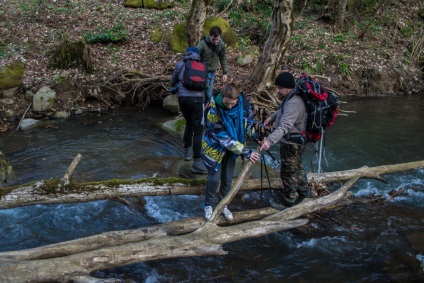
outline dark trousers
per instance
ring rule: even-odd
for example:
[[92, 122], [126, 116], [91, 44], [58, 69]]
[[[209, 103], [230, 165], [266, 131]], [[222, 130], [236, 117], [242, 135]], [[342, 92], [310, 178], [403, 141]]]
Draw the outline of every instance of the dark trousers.
[[187, 148], [193, 146], [193, 158], [201, 158], [201, 143], [202, 139], [203, 127], [201, 123], [203, 116], [203, 97], [178, 97], [179, 104], [182, 114], [186, 121], [186, 124], [183, 138], [184, 148]]
[[299, 196], [303, 197], [303, 198], [308, 196], [309, 192], [307, 185], [307, 180], [302, 163], [302, 156], [307, 145], [296, 144], [280, 143], [280, 149], [281, 165], [280, 176], [282, 180], [283, 187], [281, 191], [275, 190], [274, 193], [278, 196], [282, 196], [286, 198], [296, 198]]
[[207, 182], [205, 190], [205, 206], [212, 206], [214, 198], [220, 182], [221, 180], [219, 196], [219, 200], [221, 200], [227, 195], [231, 188], [234, 168], [235, 166], [235, 158], [232, 159], [233, 153], [227, 152], [225, 154], [220, 167], [217, 172], [208, 172]]

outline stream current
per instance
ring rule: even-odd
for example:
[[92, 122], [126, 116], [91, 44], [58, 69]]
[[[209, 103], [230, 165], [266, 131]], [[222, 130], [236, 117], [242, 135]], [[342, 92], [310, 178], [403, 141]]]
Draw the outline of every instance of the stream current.
[[[387, 196], [391, 190], [403, 191], [392, 200], [377, 205], [357, 204], [330, 212], [318, 221], [311, 220], [306, 227], [277, 233], [223, 245], [229, 255], [170, 259], [139, 263], [94, 273], [95, 277], [131, 279], [137, 282], [379, 282], [424, 282], [424, 168], [383, 175], [388, 184], [371, 179], [361, 179], [351, 190], [356, 197]], [[9, 132], [0, 134], [0, 149], [14, 167], [20, 184], [42, 179], [61, 178], [76, 155], [80, 153], [83, 157], [73, 175], [73, 181], [80, 182], [114, 179], [137, 179], [151, 176], [156, 173], [160, 177], [176, 176], [189, 177], [189, 162], [183, 162], [182, 140], [163, 131], [157, 123], [173, 117], [163, 110], [155, 109], [138, 112], [131, 107], [103, 115], [86, 115], [59, 122], [53, 127], [16, 132], [9, 137]], [[424, 159], [424, 95], [412, 97], [349, 98], [340, 108], [357, 112], [346, 117], [341, 116], [325, 135], [325, 156], [322, 167], [326, 172], [418, 161]], [[146, 197], [145, 211], [136, 213], [120, 203], [112, 201], [98, 201], [76, 204], [37, 205], [0, 210], [0, 251], [20, 250], [88, 236], [108, 231], [132, 229], [194, 216], [201, 216], [203, 196]], [[237, 202], [231, 207], [235, 211], [266, 206], [267, 195], [253, 192], [246, 195], [247, 203]], [[304, 158], [304, 164], [307, 171], [316, 166], [312, 146], [309, 146]], [[278, 147], [271, 148], [273, 156], [278, 157]], [[272, 162], [267, 154], [266, 159]]]

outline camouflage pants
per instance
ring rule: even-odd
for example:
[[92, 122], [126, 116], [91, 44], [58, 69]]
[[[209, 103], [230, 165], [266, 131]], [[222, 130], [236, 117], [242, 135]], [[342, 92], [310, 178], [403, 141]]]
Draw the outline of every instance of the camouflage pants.
[[299, 197], [304, 198], [309, 195], [309, 190], [307, 186], [307, 180], [302, 163], [302, 156], [305, 149], [307, 145], [280, 143], [280, 149], [281, 165], [280, 176], [282, 180], [283, 187], [281, 191], [275, 190], [274, 195], [277, 199], [282, 197], [294, 199]]

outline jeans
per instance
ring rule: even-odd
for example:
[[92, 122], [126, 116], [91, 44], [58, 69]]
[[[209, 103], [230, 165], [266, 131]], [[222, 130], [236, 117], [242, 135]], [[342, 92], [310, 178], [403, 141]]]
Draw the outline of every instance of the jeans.
[[205, 189], [205, 206], [212, 206], [219, 183], [221, 181], [219, 197], [219, 200], [222, 200], [228, 193], [231, 189], [234, 168], [235, 166], [236, 158], [233, 158], [234, 153], [227, 151], [225, 154], [220, 167], [219, 167], [218, 171], [214, 172], [208, 171], [207, 183]]
[[202, 139], [203, 127], [201, 123], [203, 116], [203, 97], [178, 97], [179, 104], [182, 114], [186, 121], [186, 124], [183, 137], [184, 148], [187, 148], [193, 146], [193, 159], [201, 158], [201, 143]]
[[206, 98], [207, 102], [210, 101], [212, 96], [213, 92], [215, 77], [215, 73], [213, 72], [209, 72], [208, 75], [207, 86], [205, 91], [206, 95]]

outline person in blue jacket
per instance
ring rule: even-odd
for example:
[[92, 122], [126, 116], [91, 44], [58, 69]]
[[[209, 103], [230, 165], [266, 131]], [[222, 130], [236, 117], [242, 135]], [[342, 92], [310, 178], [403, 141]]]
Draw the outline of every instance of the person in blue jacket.
[[[207, 183], [205, 188], [204, 215], [208, 221], [213, 213], [212, 204], [220, 182], [219, 200], [225, 197], [231, 189], [233, 174], [236, 159], [239, 155], [254, 162], [259, 160], [259, 153], [245, 147], [245, 139], [246, 129], [252, 121], [248, 121], [247, 117], [251, 116], [251, 106], [246, 96], [242, 94], [236, 84], [232, 83], [223, 87], [219, 93], [213, 95], [206, 118], [206, 125], [202, 140], [202, 158], [205, 165], [208, 170]], [[229, 209], [225, 207], [222, 213], [226, 220], [230, 221], [233, 220], [233, 216]]]
[[171, 86], [177, 88], [179, 106], [186, 123], [183, 137], [184, 151], [184, 158], [187, 162], [194, 158], [191, 168], [191, 172], [199, 174], [206, 174], [207, 171], [202, 161], [201, 154], [201, 143], [203, 130], [202, 121], [203, 117], [205, 90], [194, 90], [188, 89], [182, 84], [185, 67], [185, 61], [189, 59], [196, 60], [200, 60], [199, 50], [195, 47], [189, 47], [184, 55], [182, 60], [177, 63], [171, 78]]

